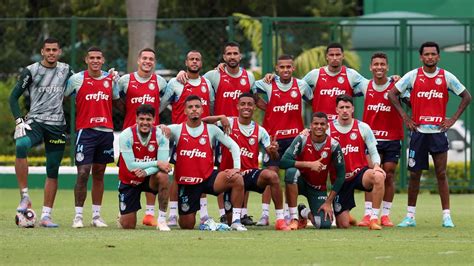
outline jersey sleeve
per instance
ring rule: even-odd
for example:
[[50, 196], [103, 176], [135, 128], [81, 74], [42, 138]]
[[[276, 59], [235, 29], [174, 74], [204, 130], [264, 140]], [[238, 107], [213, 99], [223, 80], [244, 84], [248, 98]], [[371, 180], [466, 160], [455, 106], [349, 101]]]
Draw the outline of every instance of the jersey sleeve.
[[157, 76], [157, 81], [160, 91], [160, 96], [161, 98], [164, 94], [166, 90], [167, 86], [167, 82], [162, 76], [158, 75]]
[[341, 148], [339, 143], [334, 139], [332, 139], [331, 146], [332, 155], [331, 156], [331, 163], [335, 170], [336, 174], [336, 178], [333, 184], [332, 185], [332, 190], [334, 190], [337, 194], [345, 181], [345, 168], [344, 155]]
[[259, 140], [260, 145], [264, 147], [265, 149], [269, 147], [271, 143], [271, 139], [269, 134], [268, 133], [266, 129], [261, 126], [260, 125], [258, 134]]
[[224, 132], [214, 125], [208, 125], [208, 129], [210, 134], [213, 138], [210, 139], [216, 139], [226, 147], [229, 149], [232, 155], [234, 168], [239, 169], [241, 168], [240, 151], [240, 149], [237, 143], [231, 138], [227, 135], [224, 134]]
[[251, 89], [250, 92], [253, 93], [257, 93], [253, 90], [255, 82], [255, 80], [256, 82], [255, 77], [252, 71], [247, 71], [248, 78], [249, 80], [249, 84]]
[[213, 88], [214, 94], [217, 92], [218, 87], [220, 80], [220, 75], [218, 70], [211, 70], [206, 73], [205, 73], [203, 77], [210, 81], [211, 87]]
[[255, 87], [255, 91], [259, 94], [263, 94], [264, 96], [264, 98], [263, 98], [267, 103], [270, 99], [271, 92], [272, 88], [272, 85], [270, 84], [265, 83], [263, 80], [258, 80], [257, 82], [256, 80], [254, 87]]
[[418, 70], [412, 70], [404, 75], [395, 85], [395, 86], [400, 93], [402, 95], [406, 95], [406, 91], [410, 91], [414, 82], [414, 80], [416, 76], [416, 71]]
[[355, 70], [350, 68], [348, 68], [347, 71], [347, 75], [351, 86], [353, 90], [353, 92], [355, 96], [362, 96], [362, 85], [363, 87], [364, 83], [368, 83], [368, 80]]
[[304, 76], [303, 79], [310, 87], [313, 91], [316, 84], [316, 80], [318, 79], [319, 75], [319, 69], [313, 69]]
[[171, 103], [172, 99], [174, 96], [174, 89], [173, 87], [175, 82], [176, 82], [174, 78], [170, 80], [167, 85], [164, 93], [161, 99], [160, 104], [160, 112], [161, 112]]
[[18, 100], [27, 88], [32, 84], [33, 80], [32, 75], [29, 69], [25, 68], [21, 73], [17, 82], [11, 93], [9, 98], [9, 102], [10, 108], [14, 118], [16, 119], [22, 116]]
[[304, 145], [305, 137], [298, 135], [293, 141], [290, 146], [285, 152], [282, 157], [280, 163], [280, 168], [285, 169], [295, 167], [296, 159], [298, 155], [300, 155], [303, 149]]
[[363, 122], [359, 121], [359, 126], [360, 132], [364, 140], [370, 156], [371, 160], [374, 164], [381, 164], [381, 159], [379, 153], [378, 155], [377, 146], [377, 141], [369, 125]]
[[466, 90], [465, 86], [451, 73], [447, 71], [445, 71], [446, 80], [447, 84], [449, 90], [453, 92], [454, 94], [459, 95], [465, 90]]
[[298, 85], [301, 91], [301, 94], [304, 100], [307, 101], [311, 101], [313, 98], [313, 91], [307, 83], [303, 80], [297, 79]]
[[128, 87], [130, 79], [130, 75], [132, 74], [126, 74], [119, 78], [118, 85], [119, 93], [121, 96], [125, 96], [127, 92]]
[[67, 83], [65, 92], [64, 93], [65, 96], [69, 96], [74, 95], [78, 93], [78, 91], [82, 85], [83, 81], [84, 72], [80, 72], [73, 75], [69, 78]]

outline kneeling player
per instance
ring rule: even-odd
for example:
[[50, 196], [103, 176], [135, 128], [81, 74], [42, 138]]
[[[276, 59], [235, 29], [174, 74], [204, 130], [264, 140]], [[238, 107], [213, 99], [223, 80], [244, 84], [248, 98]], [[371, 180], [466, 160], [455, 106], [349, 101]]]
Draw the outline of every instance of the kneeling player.
[[[309, 136], [300, 135], [296, 137], [289, 148], [285, 152], [281, 161], [281, 167], [287, 169], [285, 177], [287, 202], [290, 208], [296, 208], [297, 195], [304, 195], [307, 199], [309, 203], [309, 210], [303, 203], [298, 206], [299, 217], [298, 226], [291, 229], [300, 229], [306, 227], [308, 217], [314, 226], [319, 229], [330, 229], [333, 217], [333, 212], [332, 203], [344, 182], [345, 174], [345, 168], [342, 150], [338, 142], [325, 133], [329, 126], [327, 115], [321, 112], [317, 112], [313, 114]], [[329, 170], [334, 169], [336, 173], [336, 178], [332, 186], [329, 196], [327, 196], [326, 187]], [[290, 224], [295, 224], [298, 217], [293, 214]]]
[[141, 192], [150, 192], [156, 195], [158, 192], [159, 210], [159, 215], [157, 221], [157, 228], [161, 231], [171, 231], [166, 222], [166, 213], [169, 195], [168, 190], [168, 173], [171, 169], [168, 159], [169, 149], [169, 140], [165, 137], [160, 128], [153, 126], [155, 110], [151, 105], [145, 104], [138, 107], [136, 111], [136, 125], [130, 127], [124, 130], [119, 136], [120, 150], [119, 173], [120, 185], [119, 183], [120, 224], [123, 229], [135, 229], [137, 220], [136, 213], [141, 208], [140, 201]]
[[[278, 174], [274, 171], [267, 169], [258, 169], [258, 162], [259, 144], [263, 146], [267, 152], [274, 160], [278, 159], [278, 141], [274, 141], [270, 142], [270, 137], [265, 129], [252, 120], [253, 114], [256, 108], [256, 103], [255, 96], [249, 93], [244, 93], [239, 96], [237, 108], [239, 113], [238, 117], [229, 118], [231, 129], [230, 137], [239, 145], [240, 149], [242, 169], [242, 174], [244, 181], [245, 191], [254, 191], [262, 194], [268, 185], [271, 191], [271, 195], [275, 205], [276, 217], [275, 230], [289, 230], [284, 219], [283, 204], [283, 196], [280, 186]], [[232, 169], [232, 159], [231, 154], [227, 148], [222, 148], [222, 159], [219, 170]], [[230, 207], [229, 194], [226, 193], [225, 198], [226, 202], [225, 206]]]

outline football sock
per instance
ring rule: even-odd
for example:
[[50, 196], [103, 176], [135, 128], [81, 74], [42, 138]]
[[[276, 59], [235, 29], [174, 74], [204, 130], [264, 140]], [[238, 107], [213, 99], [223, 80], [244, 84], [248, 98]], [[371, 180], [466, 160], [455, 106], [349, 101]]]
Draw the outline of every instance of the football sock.
[[309, 208], [304, 208], [301, 212], [301, 216], [306, 219], [307, 219], [310, 212], [311, 212]]
[[372, 202], [368, 201], [365, 201], [365, 207], [364, 216], [369, 215], [369, 216], [372, 215]]
[[289, 208], [287, 203], [285, 203], [284, 206], [284, 216], [286, 217], [290, 217]]
[[100, 217], [100, 213], [101, 205], [92, 205], [92, 215], [93, 219], [95, 217]]
[[391, 205], [392, 207], [392, 202], [383, 201], [382, 204], [382, 216], [388, 216], [390, 215]]
[[239, 220], [240, 222], [241, 213], [242, 209], [240, 208], [233, 208], [232, 221], [232, 222], [236, 222], [234, 221]]
[[176, 201], [170, 201], [169, 204], [169, 214], [170, 218], [172, 216], [177, 216], [178, 212], [178, 202]]
[[26, 187], [22, 189], [21, 188], [20, 193], [21, 197], [29, 197], [28, 190], [28, 188]]
[[155, 206], [153, 205], [146, 205], [146, 208], [145, 215], [149, 215], [154, 216], [155, 212]]
[[298, 219], [298, 216], [297, 207], [290, 207], [289, 210], [289, 212], [291, 219]]
[[276, 209], [275, 211], [276, 215], [276, 219], [278, 220], [280, 219], [284, 219], [284, 213], [283, 209]]
[[41, 219], [46, 218], [44, 217], [49, 217], [51, 216], [52, 208], [44, 206], [43, 206], [42, 210]]
[[270, 208], [269, 204], [263, 203], [262, 204], [262, 216], [267, 216], [268, 218], [269, 214], [269, 208]]
[[159, 210], [158, 214], [158, 218], [157, 219], [158, 223], [162, 223], [166, 222], [166, 212]]
[[445, 209], [442, 211], [443, 217], [443, 219], [449, 217], [450, 217], [450, 209]]
[[246, 215], [248, 215], [248, 209], [246, 208], [242, 208], [241, 217], [242, 217]]
[[200, 218], [207, 217], [208, 215], [207, 202], [207, 198], [200, 198]]
[[223, 208], [221, 209], [219, 209], [219, 215], [221, 216], [225, 215], [225, 209]]
[[407, 217], [414, 219], [415, 219], [416, 210], [416, 206], [408, 206], [407, 209]]
[[373, 219], [378, 219], [379, 213], [380, 213], [380, 209], [376, 209], [374, 208], [373, 207], [371, 217], [370, 216], [371, 221]]
[[75, 216], [78, 217], [78, 216], [81, 217], [83, 216], [83, 207], [75, 207]]

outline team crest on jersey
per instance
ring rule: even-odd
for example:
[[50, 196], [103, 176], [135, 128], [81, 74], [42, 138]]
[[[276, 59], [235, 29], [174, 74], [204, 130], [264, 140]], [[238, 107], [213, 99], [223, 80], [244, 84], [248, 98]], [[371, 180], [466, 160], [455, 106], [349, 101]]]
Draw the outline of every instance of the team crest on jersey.
[[244, 86], [248, 83], [247, 82], [245, 78], [241, 78], [240, 80], [240, 84], [243, 86]]
[[344, 83], [344, 79], [341, 75], [340, 78], [339, 76], [337, 80], [339, 84], [343, 84]]
[[181, 206], [182, 211], [185, 212], [189, 211], [190, 207], [188, 203], [182, 203]]
[[409, 159], [408, 163], [409, 167], [414, 167], [416, 164], [416, 162], [414, 158], [409, 158]]
[[206, 87], [205, 86], [201, 86], [201, 89], [202, 93], [206, 93], [207, 91]]
[[293, 90], [290, 94], [290, 95], [292, 98], [296, 98], [298, 96], [297, 92]]
[[327, 158], [328, 156], [328, 152], [324, 151], [321, 153], [321, 157], [323, 158]]
[[254, 145], [256, 141], [255, 138], [249, 138], [249, 143], [250, 145]]
[[63, 72], [62, 71], [58, 71], [60, 72], [57, 72], [57, 77], [59, 78], [63, 78], [64, 76]]
[[384, 95], [384, 99], [388, 100], [388, 92], [385, 92]]
[[437, 77], [435, 81], [436, 85], [441, 85], [442, 83], [442, 79], [438, 77], [438, 79]]
[[150, 144], [149, 146], [148, 144], [148, 151], [150, 152], [154, 152], [155, 150], [155, 146]]
[[153, 83], [149, 83], [148, 87], [150, 90], [154, 90], [155, 89], [155, 85]]
[[84, 159], [84, 154], [82, 152], [78, 152], [77, 154], [76, 152], [76, 161], [79, 162], [83, 161]]
[[110, 88], [108, 87], [110, 86], [108, 81], [107, 80], [103, 82], [103, 86], [106, 88]]
[[353, 131], [350, 135], [350, 139], [353, 140], [357, 139], [357, 134], [354, 132]]
[[202, 136], [199, 140], [199, 142], [201, 145], [205, 145], [207, 142], [205, 138], [203, 137]]

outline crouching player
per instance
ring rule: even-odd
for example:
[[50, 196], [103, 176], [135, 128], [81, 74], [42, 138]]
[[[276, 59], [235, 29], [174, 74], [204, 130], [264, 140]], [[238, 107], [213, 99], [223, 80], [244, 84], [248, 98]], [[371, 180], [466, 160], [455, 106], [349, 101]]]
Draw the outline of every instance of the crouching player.
[[137, 220], [136, 213], [141, 208], [140, 201], [141, 192], [150, 192], [156, 195], [158, 192], [159, 209], [159, 213], [157, 221], [157, 228], [161, 231], [171, 231], [166, 222], [166, 214], [169, 196], [168, 187], [168, 173], [171, 169], [168, 159], [169, 151], [169, 141], [164, 135], [159, 127], [153, 126], [155, 115], [155, 110], [151, 105], [145, 104], [138, 107], [136, 111], [136, 125], [129, 127], [122, 132], [119, 137], [120, 152], [119, 171], [119, 201], [120, 217], [119, 222], [122, 228], [127, 229], [135, 229]]
[[[345, 166], [343, 153], [338, 141], [327, 135], [326, 132], [329, 126], [327, 114], [320, 112], [315, 112], [312, 117], [309, 136], [304, 135], [300, 135], [295, 138], [291, 145], [285, 152], [281, 161], [281, 167], [286, 170], [285, 180], [286, 186], [286, 195], [289, 208], [296, 208], [298, 195], [303, 195], [307, 198], [309, 205], [309, 210], [303, 203], [298, 206], [299, 217], [295, 216], [291, 217], [290, 226], [292, 230], [300, 229], [306, 227], [308, 217], [314, 226], [319, 229], [330, 229], [333, 217], [333, 212], [332, 203], [341, 188], [345, 178]], [[331, 169], [335, 169], [336, 177], [328, 196], [326, 189], [327, 180]]]

